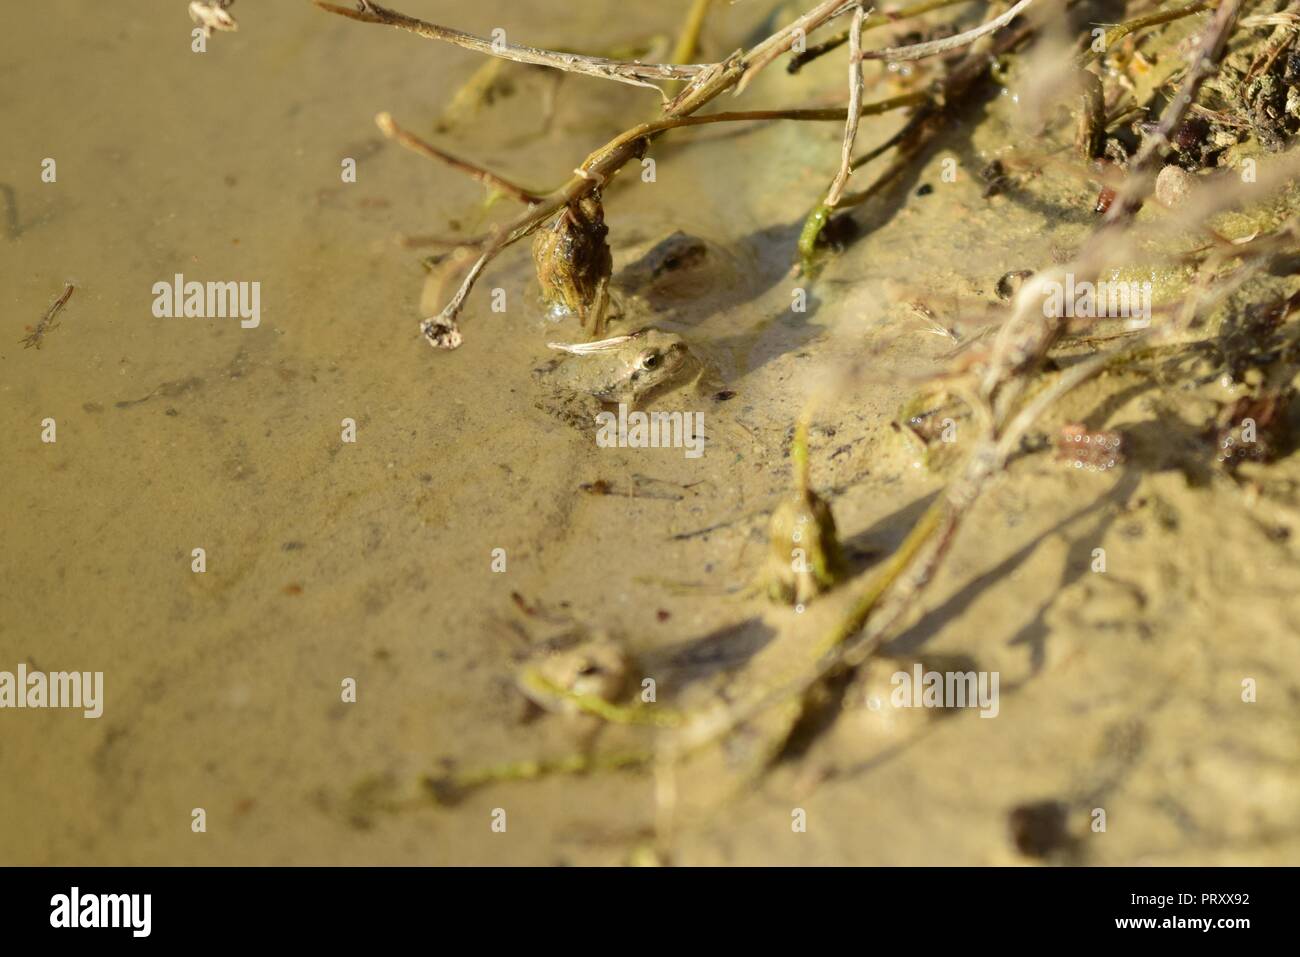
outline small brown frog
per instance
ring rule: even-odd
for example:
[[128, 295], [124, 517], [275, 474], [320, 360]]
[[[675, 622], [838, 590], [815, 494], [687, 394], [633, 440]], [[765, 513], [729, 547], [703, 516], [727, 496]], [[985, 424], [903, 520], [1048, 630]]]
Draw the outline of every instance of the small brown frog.
[[579, 714], [582, 709], [566, 695], [576, 695], [612, 703], [621, 699], [627, 689], [634, 661], [620, 644], [605, 636], [599, 635], [565, 650], [551, 653], [525, 665], [518, 674], [516, 684], [520, 691], [537, 706], [547, 711], [566, 714]]
[[660, 241], [636, 260], [620, 271], [618, 286], [631, 295], [672, 296], [674, 285], [691, 278], [698, 279], [702, 268], [716, 256], [704, 240], [678, 230]]
[[914, 458], [914, 465], [940, 475], [957, 464], [959, 447], [957, 443], [960, 424], [970, 415], [960, 403], [958, 396], [941, 387], [924, 389], [910, 397], [902, 406], [891, 426], [906, 442]]
[[608, 228], [604, 223], [602, 203], [598, 192], [592, 192], [562, 210], [549, 227], [538, 231], [532, 248], [543, 302], [551, 319], [561, 319], [576, 315], [582, 327], [587, 328], [590, 317], [593, 337], [603, 336], [608, 300], [608, 287], [612, 269], [612, 255], [606, 239]]
[[645, 328], [633, 333], [585, 343], [548, 343], [549, 347], [565, 354], [534, 370], [534, 376], [544, 389], [536, 405], [576, 428], [592, 427], [596, 415], [607, 405], [625, 404], [635, 407], [655, 396], [701, 377], [705, 370], [705, 365], [692, 354], [681, 336], [652, 328]]

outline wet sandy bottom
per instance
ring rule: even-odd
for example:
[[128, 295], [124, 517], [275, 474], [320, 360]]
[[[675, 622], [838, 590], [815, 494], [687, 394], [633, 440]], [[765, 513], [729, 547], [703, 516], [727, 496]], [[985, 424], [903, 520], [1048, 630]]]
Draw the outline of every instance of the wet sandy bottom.
[[[380, 109], [430, 138], [441, 106], [479, 63], [472, 55], [285, 3], [236, 9], [242, 29], [192, 54], [184, 14], [97, 22], [78, 3], [54, 1], [9, 12], [3, 45], [6, 212], [0, 390], [8, 452], [0, 462], [8, 509], [0, 567], [0, 668], [104, 671], [104, 716], [33, 710], [0, 712], [0, 855], [6, 863], [621, 863], [654, 825], [654, 782], [638, 773], [495, 786], [454, 807], [378, 812], [365, 796], [410, 797], [424, 773], [573, 751], [590, 731], [558, 717], [524, 723], [512, 676], [544, 626], [520, 613], [512, 595], [614, 633], [671, 677], [660, 693], [700, 701], [728, 678], [754, 681], [823, 632], [853, 596], [844, 590], [798, 615], [745, 592], [765, 554], [765, 516], [790, 486], [789, 431], [813, 384], [868, 348], [873, 370], [820, 412], [812, 441], [814, 472], [863, 575], [900, 541], [943, 480], [918, 467], [890, 423], [913, 386], [951, 347], [916, 324], [902, 304], [913, 290], [941, 311], [994, 300], [993, 285], [1006, 270], [1045, 265], [1048, 245], [1077, 243], [1087, 230], [1088, 187], [1056, 180], [1023, 197], [984, 198], [974, 176], [942, 183], [942, 159], [977, 170], [1007, 138], [1005, 105], [951, 137], [812, 288], [808, 312], [792, 313], [792, 238], [839, 156], [836, 124], [690, 132], [656, 147], [657, 181], [619, 184], [607, 198], [616, 269], [679, 229], [726, 251], [716, 277], [660, 319], [715, 365], [735, 398], [703, 404], [711, 443], [698, 461], [675, 449], [605, 449], [537, 409], [531, 370], [549, 355], [525, 247], [501, 257], [466, 315], [464, 348], [436, 355], [415, 335], [426, 273], [394, 235], [482, 228], [481, 187], [385, 143], [372, 122]], [[999, 716], [889, 714], [854, 706], [806, 753], [736, 801], [722, 799], [737, 782], [720, 759], [684, 771], [676, 863], [1288, 863], [1298, 850], [1296, 465], [1292, 457], [1258, 472], [1259, 493], [1196, 468], [1208, 399], [1119, 373], [1074, 394], [1044, 427], [1076, 420], [1126, 431], [1129, 463], [1103, 476], [1068, 470], [1043, 453], [1020, 458], [980, 504], [915, 618], [887, 650], [888, 666], [960, 667], [1000, 673]], [[565, 80], [550, 131], [537, 133], [542, 79], [525, 72], [515, 93], [450, 141], [454, 149], [539, 186], [561, 181], [584, 155], [654, 105], [653, 93]], [[486, 34], [498, 21], [543, 46], [582, 33], [596, 48], [674, 29], [664, 10], [557, 24], [545, 4], [443, 2], [411, 9]], [[152, 285], [174, 277], [261, 282], [261, 324], [152, 316]], [[796, 78], [764, 77], [752, 104], [836, 98], [843, 64], [825, 61]], [[1060, 806], [1064, 831], [1017, 847], [1014, 810]], [[68, 281], [78, 288], [39, 351], [17, 343]], [[705, 36], [730, 50], [759, 16], [729, 9]], [[39, 181], [42, 158], [57, 159], [57, 183]], [[357, 183], [340, 182], [342, 158], [357, 159]], [[506, 312], [487, 308], [490, 288], [506, 290]], [[57, 420], [57, 443], [39, 441], [44, 418]], [[490, 830], [494, 808], [509, 813], [507, 834]], [[807, 833], [791, 832], [793, 808], [807, 811]], [[882, 120], [863, 132], [874, 143], [894, 128]], [[206, 810], [207, 833], [191, 831], [192, 809]], [[1107, 832], [1090, 831], [1094, 808], [1106, 809]], [[207, 571], [192, 573], [192, 549], [206, 549]], [[492, 572], [493, 549], [505, 549], [507, 571]], [[615, 728], [601, 745], [639, 740]]]

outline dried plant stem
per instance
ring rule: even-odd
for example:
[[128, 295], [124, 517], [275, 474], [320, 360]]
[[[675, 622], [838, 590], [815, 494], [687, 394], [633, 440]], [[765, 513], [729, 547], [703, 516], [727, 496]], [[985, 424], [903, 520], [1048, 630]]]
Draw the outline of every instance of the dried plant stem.
[[744, 91], [755, 76], [770, 64], [776, 57], [790, 49], [795, 36], [805, 36], [824, 24], [852, 8], [857, 0], [828, 0], [751, 49], [745, 58], [746, 67], [736, 86], [736, 95]]
[[[900, 146], [904, 155], [899, 159], [904, 163], [917, 153], [937, 135], [945, 118], [952, 116], [963, 99], [975, 88], [977, 81], [984, 77], [997, 58], [1013, 50], [1030, 37], [1035, 28], [1028, 25], [997, 37], [988, 53], [971, 52], [946, 76], [940, 81], [938, 94], [912, 116], [907, 125], [881, 147], [853, 162], [855, 169], [879, 155], [884, 149]], [[880, 183], [859, 193], [845, 195], [840, 204], [841, 208], [859, 204], [874, 195]], [[889, 170], [882, 179], [891, 178], [897, 174], [897, 170]]]
[[[652, 137], [664, 131], [730, 122], [752, 122], [785, 120], [843, 122], [847, 116], [846, 108], [794, 108], [773, 110], [731, 111], [666, 120], [649, 121], [621, 134], [592, 155], [588, 161], [617, 144]], [[477, 165], [461, 160], [453, 164], [486, 183], [491, 176], [491, 184], [525, 202], [536, 203], [544, 200], [545, 196], [528, 191]], [[859, 116], [863, 117], [882, 114], [899, 109], [930, 103], [931, 95], [923, 91], [914, 91], [863, 105], [859, 108]], [[402, 245], [409, 248], [430, 245], [458, 248], [480, 248], [493, 237], [487, 236], [459, 238], [421, 235], [402, 238]], [[443, 160], [445, 154], [429, 146], [435, 154], [433, 158]], [[415, 152], [430, 155], [421, 145], [411, 147]], [[865, 160], [861, 158], [852, 165], [856, 169]], [[509, 189], [507, 184], [520, 192]]]
[[[971, 2], [971, 0], [924, 0], [926, 1], [894, 10], [888, 10], [868, 16], [863, 25], [864, 31], [893, 23], [938, 9], [962, 3]], [[790, 73], [796, 73], [806, 64], [838, 48], [849, 41], [850, 31], [846, 30], [821, 43], [810, 47], [803, 52], [792, 57], [787, 68]]]
[[[852, 168], [856, 169], [893, 148], [900, 151], [894, 162], [865, 190], [843, 195], [835, 209], [840, 210], [861, 204], [880, 192], [907, 170], [912, 160], [930, 144], [942, 129], [945, 120], [955, 114], [956, 109], [986, 73], [997, 57], [1014, 49], [1031, 35], [1034, 28], [1028, 25], [997, 37], [987, 54], [972, 52], [940, 81], [938, 93], [930, 97], [909, 119], [905, 125], [885, 142], [853, 162]], [[797, 245], [798, 259], [804, 275], [815, 275], [817, 242], [833, 211], [823, 200], [812, 209], [805, 220]]]
[[[807, 121], [845, 121], [850, 115], [847, 108], [794, 108], [781, 110], [729, 111], [694, 116], [648, 121], [624, 132], [591, 155], [588, 161], [616, 145], [651, 137], [668, 130], [727, 122], [786, 120]], [[931, 101], [931, 95], [923, 91], [914, 91], [864, 105], [858, 104], [856, 117], [879, 115], [897, 109], [925, 104]]]
[[381, 6], [369, 0], [360, 0], [358, 9], [318, 0], [313, 0], [316, 6], [329, 12], [361, 22], [391, 26], [425, 38], [439, 40], [481, 53], [517, 62], [549, 67], [561, 70], [659, 90], [651, 80], [689, 79], [705, 71], [708, 65], [692, 64], [647, 64], [547, 50], [495, 41], [421, 20]]
[[[859, 0], [826, 0], [745, 53], [737, 53], [723, 61], [705, 66], [677, 67], [626, 63], [492, 43], [482, 38], [406, 16], [366, 0], [356, 10], [317, 0], [312, 0], [322, 9], [363, 22], [384, 24], [496, 56], [646, 85], [643, 78], [691, 80], [665, 107], [665, 119], [633, 128], [591, 154], [568, 182], [545, 196], [538, 196], [493, 175], [494, 182], [514, 186], [514, 194], [527, 194], [531, 207], [498, 229], [478, 247], [481, 252], [450, 301], [438, 315], [421, 320], [420, 333], [436, 348], [455, 349], [464, 341], [457, 320], [472, 288], [486, 266], [506, 247], [530, 234], [555, 213], [602, 186], [632, 159], [641, 157], [651, 137], [676, 126], [759, 118], [756, 114], [707, 118], [683, 122], [707, 103], [734, 86], [738, 92], [776, 56], [790, 45], [793, 37], [813, 30], [859, 4]], [[488, 175], [482, 168], [460, 161], [460, 167], [480, 177]], [[814, 119], [815, 110], [798, 117], [795, 111], [782, 111], [782, 118]], [[429, 154], [446, 161], [446, 155], [429, 147]], [[878, 106], [892, 109], [898, 100]], [[838, 118], [849, 119], [847, 109]], [[426, 153], [410, 141], [406, 144]]]
[[920, 59], [944, 53], [967, 45], [1004, 27], [1034, 2], [1034, 0], [1021, 0], [1004, 13], [976, 28], [954, 36], [909, 46], [865, 51], [859, 54], [860, 59], [879, 59], [895, 61]]
[[1103, 84], [1099, 75], [1087, 70], [1080, 70], [1081, 89], [1080, 93], [1081, 105], [1079, 125], [1076, 140], [1076, 148], [1085, 163], [1102, 157], [1106, 138], [1106, 114]]
[[398, 126], [389, 113], [381, 112], [375, 116], [375, 123], [384, 135], [412, 151], [444, 163], [468, 175], [487, 186], [526, 204], [534, 204], [541, 201], [541, 196], [491, 171], [438, 149], [410, 132]]
[[1244, 82], [1248, 82], [1258, 75], [1270, 73], [1278, 57], [1295, 42], [1297, 30], [1300, 29], [1300, 18], [1297, 14], [1300, 9], [1300, 0], [1293, 0], [1286, 9], [1273, 16], [1259, 16], [1247, 17], [1242, 21], [1243, 25], [1252, 26], [1274, 25], [1274, 29], [1263, 52], [1258, 55], [1244, 77]]
[[832, 208], [838, 205], [851, 172], [852, 154], [858, 131], [863, 84], [862, 66], [860, 56], [860, 40], [865, 11], [859, 0], [850, 29], [849, 52], [849, 98], [844, 136], [842, 146], [840, 167], [827, 193], [825, 204]]

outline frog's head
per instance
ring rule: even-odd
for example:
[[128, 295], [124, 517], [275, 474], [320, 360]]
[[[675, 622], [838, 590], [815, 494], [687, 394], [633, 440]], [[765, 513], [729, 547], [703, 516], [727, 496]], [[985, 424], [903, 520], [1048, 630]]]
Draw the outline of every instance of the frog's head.
[[679, 383], [695, 368], [696, 363], [684, 340], [676, 334], [652, 328], [646, 328], [630, 334], [617, 336], [593, 342], [572, 344], [548, 343], [549, 347], [579, 357], [592, 364], [591, 393], [604, 401], [637, 401], [664, 387]]
[[605, 638], [595, 638], [526, 666], [518, 674], [517, 686], [534, 703], [547, 710], [574, 714], [579, 710], [567, 694], [611, 702], [618, 700], [624, 694], [632, 669], [632, 660], [619, 644]]

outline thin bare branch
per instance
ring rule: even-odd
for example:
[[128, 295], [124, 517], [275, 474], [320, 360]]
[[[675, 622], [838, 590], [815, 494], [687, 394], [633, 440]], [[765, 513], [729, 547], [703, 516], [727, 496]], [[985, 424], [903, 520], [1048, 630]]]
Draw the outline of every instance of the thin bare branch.
[[[584, 167], [611, 148], [661, 133], [667, 130], [728, 122], [787, 120], [804, 121], [844, 121], [850, 116], [847, 108], [795, 108], [780, 110], [727, 111], [698, 116], [674, 117], [643, 123], [621, 134], [589, 157]], [[857, 117], [882, 114], [897, 109], [929, 103], [932, 95], [924, 91], [914, 91], [863, 105], [858, 103]]]
[[745, 56], [746, 68], [735, 89], [737, 95], [743, 92], [756, 75], [780, 55], [790, 49], [797, 34], [805, 36], [822, 25], [846, 12], [855, 5], [855, 0], [828, 0], [751, 49]]
[[359, 8], [346, 7], [321, 0], [312, 0], [319, 8], [356, 21], [391, 26], [425, 38], [439, 40], [481, 53], [523, 63], [543, 66], [662, 91], [652, 80], [690, 79], [705, 71], [709, 65], [695, 64], [648, 64], [546, 50], [492, 40], [462, 31], [421, 20], [381, 6], [369, 0], [359, 0]]
[[969, 44], [1005, 26], [1030, 5], [1034, 0], [1020, 0], [1016, 4], [1004, 13], [974, 29], [943, 39], [908, 46], [865, 51], [860, 54], [861, 59], [879, 59], [896, 61], [905, 60], [916, 60], [940, 54]]
[[829, 189], [825, 203], [833, 209], [839, 202], [851, 172], [853, 150], [859, 125], [863, 80], [862, 64], [860, 55], [861, 33], [866, 12], [859, 0], [850, 29], [849, 50], [849, 101], [839, 169]]
[[[868, 16], [864, 23], [864, 31], [890, 24], [931, 11], [960, 3], [972, 2], [969, 0], [922, 0], [924, 1], [907, 7], [890, 9]], [[846, 44], [850, 36], [847, 29], [820, 43], [806, 48], [803, 52], [792, 57], [787, 66], [787, 71], [792, 74], [798, 73], [803, 66]]]
[[381, 112], [375, 116], [375, 122], [384, 135], [412, 151], [447, 164], [491, 188], [496, 189], [524, 203], [535, 204], [541, 201], [541, 196], [491, 171], [442, 151], [397, 125], [389, 113]]

